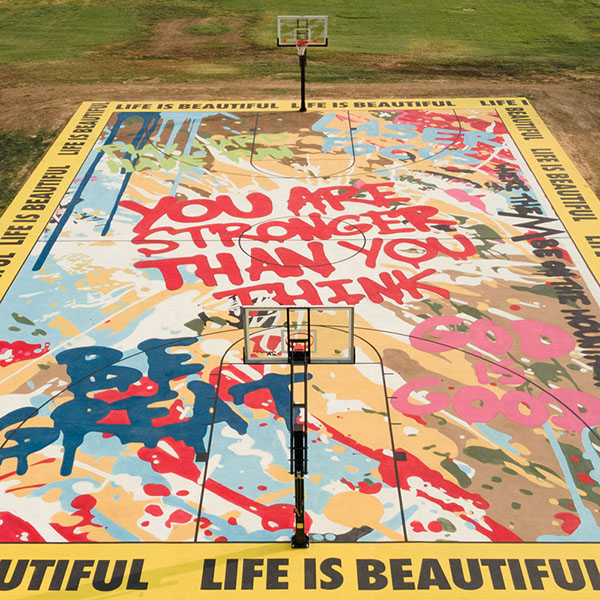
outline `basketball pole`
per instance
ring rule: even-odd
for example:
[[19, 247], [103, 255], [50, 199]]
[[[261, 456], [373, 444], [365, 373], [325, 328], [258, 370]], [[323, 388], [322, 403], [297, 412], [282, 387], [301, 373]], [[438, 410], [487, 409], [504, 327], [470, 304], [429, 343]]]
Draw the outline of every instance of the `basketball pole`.
[[300, 72], [301, 90], [301, 104], [299, 112], [306, 112], [305, 91], [305, 81], [306, 59], [306, 48], [303, 53], [299, 55]]
[[307, 46], [328, 46], [327, 29], [328, 16], [324, 15], [278, 15], [277, 20], [277, 46], [291, 46], [295, 44], [298, 52], [300, 69], [300, 89], [301, 95], [299, 112], [307, 112], [306, 95], [306, 82]]
[[[309, 548], [309, 538], [306, 530], [304, 477], [308, 472], [308, 449], [307, 445], [308, 423], [308, 365], [310, 361], [310, 311], [308, 312], [307, 335], [293, 338], [290, 329], [290, 318], [288, 308], [286, 321], [288, 350], [288, 359], [290, 366], [290, 472], [294, 477], [295, 501], [294, 513], [295, 519], [294, 533], [291, 540], [291, 548]], [[296, 398], [294, 393], [295, 383], [294, 367], [297, 362], [303, 366], [303, 393], [300, 398]]]

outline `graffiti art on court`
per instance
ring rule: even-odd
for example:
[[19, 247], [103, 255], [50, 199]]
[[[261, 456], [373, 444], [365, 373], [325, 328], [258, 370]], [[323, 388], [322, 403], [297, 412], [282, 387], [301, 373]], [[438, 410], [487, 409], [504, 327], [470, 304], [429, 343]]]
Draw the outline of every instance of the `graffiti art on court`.
[[[316, 542], [442, 541], [600, 541], [600, 436], [600, 325], [598, 284], [549, 198], [556, 192], [575, 219], [597, 220], [562, 166], [554, 165], [554, 141], [522, 131], [537, 154], [525, 154], [516, 113], [479, 101], [445, 102], [435, 106], [339, 108], [347, 103], [305, 113], [286, 111], [164, 109], [155, 104], [129, 109], [108, 104], [84, 107], [4, 220], [1, 254], [7, 263], [26, 246], [28, 254], [0, 304], [1, 541], [146, 541], [259, 542], [288, 540], [293, 532], [294, 482], [289, 472], [290, 380], [286, 365], [244, 364], [241, 306], [355, 306], [356, 364], [309, 366], [309, 472], [305, 486], [310, 539]], [[530, 119], [533, 112], [525, 100], [509, 101]], [[27, 238], [43, 220], [40, 239]]]

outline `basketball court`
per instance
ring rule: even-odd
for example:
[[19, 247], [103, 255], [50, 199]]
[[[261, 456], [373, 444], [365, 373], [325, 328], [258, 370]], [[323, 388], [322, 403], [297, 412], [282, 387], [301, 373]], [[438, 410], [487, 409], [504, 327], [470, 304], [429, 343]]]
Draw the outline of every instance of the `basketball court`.
[[[411, 598], [465, 598], [472, 593], [511, 598], [544, 589], [545, 597], [586, 596], [599, 589], [600, 375], [600, 235], [598, 202], [526, 98], [310, 100], [304, 112], [292, 101], [91, 102], [83, 104], [0, 221], [1, 548], [0, 577], [7, 598], [42, 597], [46, 591], [70, 590], [74, 597], [216, 597], [220, 595], [363, 597], [370, 590], [385, 599], [402, 590]], [[301, 504], [307, 547], [293, 547]]]

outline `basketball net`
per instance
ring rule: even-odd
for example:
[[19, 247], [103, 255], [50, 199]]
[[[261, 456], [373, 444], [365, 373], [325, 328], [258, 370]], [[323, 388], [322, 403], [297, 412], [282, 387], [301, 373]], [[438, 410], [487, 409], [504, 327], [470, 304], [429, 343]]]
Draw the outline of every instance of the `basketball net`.
[[300, 39], [296, 41], [296, 45], [298, 53], [298, 56], [303, 56], [306, 54], [306, 50], [308, 45], [308, 41], [304, 39]]

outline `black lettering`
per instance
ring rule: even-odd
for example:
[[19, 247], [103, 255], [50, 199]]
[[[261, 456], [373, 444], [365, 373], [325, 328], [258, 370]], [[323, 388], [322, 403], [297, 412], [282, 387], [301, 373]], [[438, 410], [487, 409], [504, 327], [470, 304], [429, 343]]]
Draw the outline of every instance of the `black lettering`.
[[51, 591], [59, 591], [61, 587], [64, 580], [69, 562], [68, 560], [62, 559], [63, 560], [58, 560], [48, 589]]
[[532, 153], [537, 156], [542, 155], [546, 155], [554, 156], [554, 154], [552, 150], [548, 148], [534, 148], [533, 150], [532, 148]]
[[55, 564], [56, 560], [40, 559], [38, 560], [31, 560], [30, 565], [35, 570], [32, 574], [28, 588], [28, 590], [40, 590], [47, 569]]
[[545, 559], [525, 559], [525, 565], [529, 578], [532, 590], [543, 590], [544, 588], [542, 578], [549, 577], [548, 572], [540, 569], [540, 567], [545, 566], [546, 562]]
[[[595, 316], [586, 309], [563, 309], [562, 311], [566, 316], [568, 325], [574, 329], [574, 334], [579, 346], [583, 349], [582, 353], [585, 361], [593, 370], [593, 377], [597, 380], [596, 386], [600, 386], [600, 356], [597, 349], [600, 349], [600, 323], [596, 320]], [[583, 304], [590, 304], [590, 300], [586, 298], [581, 300]]]
[[122, 584], [127, 564], [127, 560], [116, 560], [110, 580], [106, 581], [107, 574], [110, 560], [98, 560], [92, 583], [95, 590], [102, 591], [112, 591], [118, 588]]
[[262, 570], [257, 569], [265, 563], [262, 559], [247, 558], [243, 560], [242, 575], [242, 584], [241, 589], [247, 589], [251, 590], [254, 589], [254, 580], [262, 575]]
[[600, 572], [598, 568], [597, 562], [593, 559], [586, 559], [583, 561], [591, 583], [594, 590], [600, 590]]
[[417, 589], [429, 589], [433, 586], [437, 586], [440, 590], [447, 589], [451, 589], [450, 585], [438, 560], [425, 558], [422, 562], [417, 585]]
[[[506, 110], [508, 115], [515, 125], [517, 129], [522, 135], [525, 140], [539, 139], [543, 139], [543, 137], [532, 120], [523, 108], [507, 108]], [[500, 100], [497, 104], [504, 104], [504, 102]], [[508, 101], [507, 104], [509, 104], [513, 101]], [[493, 105], [494, 101], [490, 101]]]
[[227, 559], [226, 564], [226, 570], [225, 575], [224, 588], [229, 590], [236, 589], [237, 583], [238, 566], [239, 562], [238, 559]]
[[215, 571], [216, 559], [205, 559], [203, 566], [201, 584], [201, 590], [220, 590], [223, 585], [219, 582], [215, 581], [214, 577], [215, 575]]
[[312, 558], [306, 558], [304, 561], [304, 588], [312, 590], [316, 589], [316, 559]]
[[522, 569], [520, 563], [518, 559], [508, 559], [508, 564], [512, 579], [515, 590], [523, 590], [527, 589]]
[[393, 590], [404, 590], [415, 589], [415, 585], [414, 582], [406, 581], [406, 577], [412, 577], [412, 570], [404, 568], [412, 566], [412, 562], [411, 559], [390, 559], [390, 567]]
[[133, 559], [131, 568], [129, 576], [127, 583], [126, 589], [144, 590], [148, 588], [148, 583], [141, 580], [142, 572], [144, 564], [144, 559]]
[[562, 563], [559, 559], [550, 559], [548, 563], [555, 581], [557, 585], [563, 589], [571, 591], [581, 590], [585, 587], [586, 583], [578, 560], [572, 559], [567, 559], [566, 562], [569, 568], [571, 581], [567, 581]]
[[81, 579], [88, 578], [91, 576], [91, 571], [87, 571], [86, 569], [92, 567], [96, 561], [92, 560], [83, 560], [75, 559], [73, 563], [72, 569], [65, 589], [69, 591], [75, 591], [78, 589]]
[[506, 565], [506, 560], [502, 559], [481, 559], [480, 562], [482, 566], [488, 567], [492, 584], [494, 589], [499, 589], [503, 590], [507, 588], [506, 587], [503, 576], [501, 567]]
[[288, 582], [280, 580], [284, 577], [287, 577], [288, 571], [282, 567], [289, 566], [289, 560], [282, 558], [267, 558], [266, 581], [266, 589], [288, 589]]
[[505, 191], [512, 191], [521, 189], [527, 191], [529, 190], [524, 181], [520, 179], [515, 168], [512, 166], [502, 162], [501, 164], [494, 168], [499, 178], [505, 185]]
[[537, 200], [533, 198], [526, 193], [524, 193], [517, 197], [512, 197], [510, 202], [511, 206], [520, 216], [525, 217], [532, 214], [543, 214], [543, 209]]
[[[545, 237], [556, 234], [565, 233], [561, 230], [556, 230], [545, 226], [545, 224], [557, 221], [557, 219], [540, 215], [528, 221], [515, 224], [516, 227], [523, 228], [529, 230], [533, 229], [534, 232], [512, 237], [511, 239], [515, 242], [527, 240], [539, 237], [541, 235]], [[498, 216], [516, 217], [520, 217], [519, 213], [513, 213], [505, 211], [498, 211]]]
[[469, 571], [469, 581], [466, 581], [464, 573], [461, 559], [450, 559], [449, 562], [453, 581], [456, 586], [462, 589], [469, 590], [473, 590], [481, 588], [483, 584], [483, 580], [480, 566], [478, 560], [470, 558], [466, 560]]
[[589, 244], [591, 248], [595, 249], [594, 255], [599, 256], [600, 256], [600, 236], [594, 236], [596, 235], [592, 236], [586, 236], [586, 240]]
[[8, 571], [13, 561], [9, 559], [2, 559], [0, 562], [0, 591], [6, 591], [14, 589], [21, 584], [26, 570], [30, 560], [22, 559], [18, 560], [12, 575], [8, 581], [7, 578]]
[[326, 589], [330, 590], [339, 588], [343, 583], [343, 576], [341, 572], [333, 568], [337, 566], [341, 568], [341, 559], [337, 558], [327, 558], [322, 561], [320, 565], [321, 574], [329, 578], [328, 580], [320, 579], [320, 585], [321, 589]]
[[383, 574], [386, 568], [384, 563], [376, 559], [357, 559], [356, 564], [357, 569], [358, 587], [359, 590], [379, 590], [385, 588], [388, 583], [387, 578]]
[[[585, 332], [586, 329], [593, 334], [600, 333], [600, 324], [592, 313], [590, 313], [588, 309], [563, 309], [561, 312], [566, 315], [568, 325], [573, 328]], [[584, 333], [581, 337], [585, 337]]]

